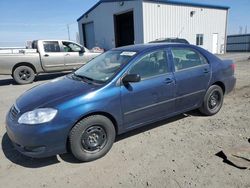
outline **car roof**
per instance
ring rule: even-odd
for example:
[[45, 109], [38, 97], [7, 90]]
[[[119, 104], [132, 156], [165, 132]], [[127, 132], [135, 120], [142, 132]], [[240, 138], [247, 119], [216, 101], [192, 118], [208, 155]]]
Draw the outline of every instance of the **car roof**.
[[177, 38], [173, 37], [170, 37], [166, 38], [159, 38], [155, 40], [161, 40], [174, 39], [179, 39], [184, 40], [182, 39], [187, 40], [183, 38], [179, 38], [175, 37]]
[[193, 45], [180, 43], [149, 43], [145, 44], [140, 44], [132, 45], [116, 48], [112, 49], [115, 50], [126, 51], [130, 51], [141, 52], [147, 50], [152, 50], [160, 48], [175, 47], [173, 46], [178, 47], [194, 47]]

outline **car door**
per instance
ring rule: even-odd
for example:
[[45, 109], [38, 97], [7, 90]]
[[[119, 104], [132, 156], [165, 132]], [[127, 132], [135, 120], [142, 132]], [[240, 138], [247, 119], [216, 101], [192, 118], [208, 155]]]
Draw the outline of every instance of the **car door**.
[[176, 80], [176, 111], [181, 111], [197, 107], [202, 101], [204, 96], [210, 80], [211, 74], [210, 66], [207, 60], [201, 53], [194, 49], [190, 48], [175, 47], [171, 49], [172, 59], [174, 67], [175, 73], [174, 71], [174, 76]]
[[72, 42], [66, 41], [62, 41], [62, 43], [64, 54], [65, 69], [70, 70], [79, 68], [81, 66], [87, 62], [88, 60], [86, 56], [83, 54], [85, 53], [84, 48]]
[[65, 69], [64, 60], [64, 55], [60, 48], [59, 42], [57, 41], [43, 41], [42, 46], [43, 44], [43, 51], [41, 54], [41, 59], [44, 70], [49, 71], [60, 71]]
[[136, 83], [130, 83], [127, 85], [121, 85], [121, 99], [123, 114], [123, 119], [127, 129], [164, 117], [168, 115], [174, 111], [174, 99], [175, 85], [174, 81], [173, 74], [169, 69], [168, 59], [167, 54], [165, 50], [159, 50], [145, 54], [140, 60], [133, 63], [129, 70], [126, 74], [139, 74], [141, 77], [141, 81]]

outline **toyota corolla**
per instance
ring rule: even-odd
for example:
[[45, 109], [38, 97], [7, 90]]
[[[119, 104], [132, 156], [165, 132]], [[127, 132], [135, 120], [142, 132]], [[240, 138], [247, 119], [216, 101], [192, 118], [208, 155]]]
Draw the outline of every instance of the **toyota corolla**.
[[7, 134], [13, 143], [16, 149], [25, 155], [37, 158], [50, 156], [67, 152], [67, 147], [76, 158], [82, 161], [91, 161], [102, 157], [110, 150], [117, 135], [121, 134], [136, 128], [198, 108], [202, 114], [210, 116], [216, 114], [222, 107], [224, 95], [233, 90], [236, 82], [234, 75], [235, 65], [230, 61], [223, 61], [207, 51], [199, 47], [186, 44], [172, 44], [154, 44], [136, 45], [119, 48], [108, 51], [94, 59], [73, 73], [41, 85], [37, 86], [20, 96], [7, 114], [6, 123]]

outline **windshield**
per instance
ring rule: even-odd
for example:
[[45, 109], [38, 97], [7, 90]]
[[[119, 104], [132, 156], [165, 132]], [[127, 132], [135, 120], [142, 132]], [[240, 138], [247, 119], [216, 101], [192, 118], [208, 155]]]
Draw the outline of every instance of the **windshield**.
[[111, 78], [119, 71], [122, 66], [129, 62], [129, 61], [136, 53], [137, 52], [125, 51], [117, 51], [113, 50], [115, 51], [110, 51], [106, 52], [92, 60], [88, 63], [76, 71], [74, 74], [76, 76], [100, 83], [104, 83], [108, 81]]

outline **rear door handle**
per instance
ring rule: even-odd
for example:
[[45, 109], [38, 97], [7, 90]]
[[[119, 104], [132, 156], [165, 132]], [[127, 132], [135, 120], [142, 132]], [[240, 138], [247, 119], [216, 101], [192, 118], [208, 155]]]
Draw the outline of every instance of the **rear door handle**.
[[65, 56], [70, 56], [70, 54], [66, 54]]
[[209, 69], [205, 69], [202, 71], [206, 74], [210, 72]]
[[170, 84], [174, 82], [174, 80], [170, 78], [166, 78], [164, 81], [164, 83], [169, 84]]
[[47, 54], [43, 55], [46, 57], [49, 57], [49, 55]]

